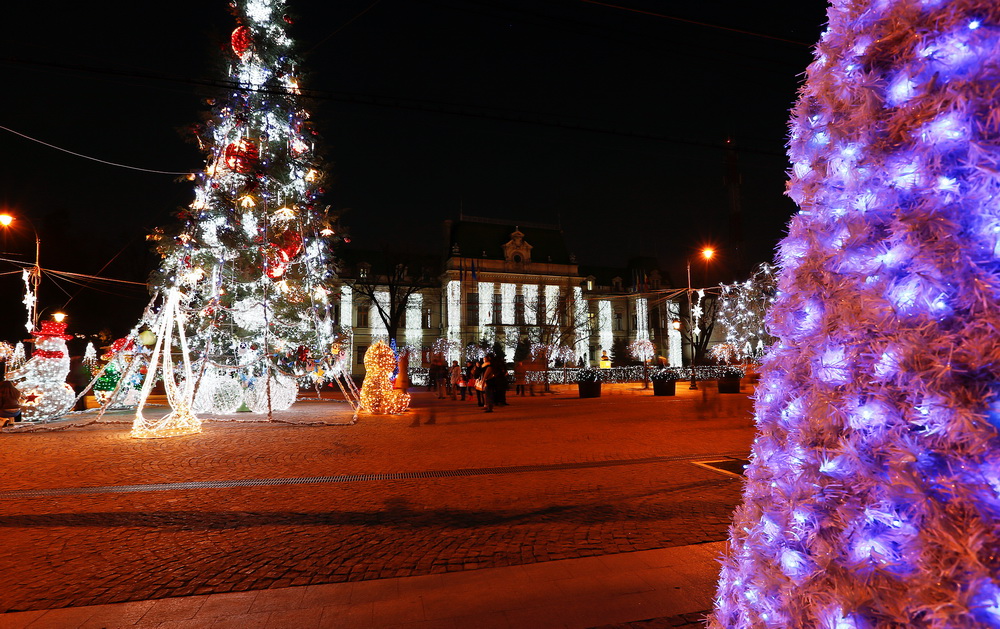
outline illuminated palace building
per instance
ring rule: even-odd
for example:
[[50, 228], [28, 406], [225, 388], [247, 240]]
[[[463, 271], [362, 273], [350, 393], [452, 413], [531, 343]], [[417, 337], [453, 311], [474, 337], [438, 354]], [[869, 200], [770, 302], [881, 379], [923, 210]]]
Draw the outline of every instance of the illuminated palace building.
[[466, 217], [444, 223], [445, 255], [341, 250], [339, 325], [351, 335], [353, 373], [363, 374], [363, 352], [377, 339], [395, 336], [397, 344], [411, 347], [411, 366], [426, 365], [435, 352], [460, 362], [477, 351], [468, 345], [499, 346], [508, 361], [513, 361], [518, 345], [553, 364], [598, 366], [603, 353], [620, 356], [635, 341], [650, 340], [654, 354], [670, 364], [680, 363], [680, 335], [669, 323], [679, 316], [678, 304], [659, 297], [663, 281], [654, 259], [636, 258], [623, 268], [582, 267], [568, 250], [561, 230], [556, 226]]

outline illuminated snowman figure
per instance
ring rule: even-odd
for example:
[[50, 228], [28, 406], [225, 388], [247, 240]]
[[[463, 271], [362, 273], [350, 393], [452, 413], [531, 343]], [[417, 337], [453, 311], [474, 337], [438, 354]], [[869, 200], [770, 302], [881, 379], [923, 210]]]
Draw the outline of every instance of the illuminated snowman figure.
[[66, 342], [73, 336], [65, 334], [66, 324], [54, 321], [44, 321], [42, 325], [42, 329], [33, 333], [35, 337], [35, 348], [30, 359], [20, 368], [8, 374], [8, 379], [14, 380], [22, 394], [22, 412], [24, 419], [29, 421], [55, 418], [67, 413], [73, 406], [75, 399], [75, 392], [66, 382], [70, 368], [70, 359]]

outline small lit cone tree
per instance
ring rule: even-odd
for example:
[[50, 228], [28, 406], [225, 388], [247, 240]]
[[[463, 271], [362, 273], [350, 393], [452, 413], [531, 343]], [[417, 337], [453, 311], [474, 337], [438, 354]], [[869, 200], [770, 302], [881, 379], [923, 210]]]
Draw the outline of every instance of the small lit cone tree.
[[[198, 141], [206, 156], [206, 169], [196, 175], [195, 200], [179, 216], [182, 224], [172, 230], [158, 230], [153, 236], [164, 262], [150, 283], [164, 295], [173, 287], [182, 288], [194, 371], [202, 386], [237, 379], [249, 390], [269, 391], [285, 355], [296, 354], [305, 346], [309, 356], [323, 356], [335, 335], [329, 301], [331, 274], [330, 248], [336, 235], [334, 221], [320, 203], [324, 176], [309, 115], [300, 102], [298, 67], [287, 30], [291, 22], [283, 0], [238, 0], [230, 3], [238, 25], [231, 35], [229, 77], [234, 89], [228, 98], [220, 99], [198, 132]], [[231, 379], [213, 377], [219, 371], [231, 374]]]
[[841, 0], [829, 8], [829, 27], [818, 45], [791, 122], [789, 194], [801, 208], [780, 247], [778, 296], [769, 321], [778, 340], [766, 358], [755, 405], [759, 432], [754, 441], [743, 501], [736, 513], [710, 626], [851, 629], [886, 627], [1000, 627], [1000, 230], [1000, 5], [993, 0]]
[[16, 385], [22, 394], [22, 415], [27, 421], [52, 419], [63, 415], [71, 410], [75, 399], [75, 392], [66, 381], [70, 370], [70, 359], [66, 341], [73, 337], [65, 334], [66, 324], [53, 321], [42, 321], [41, 330], [33, 332], [35, 339], [35, 348], [30, 359], [18, 369], [8, 373], [8, 379], [16, 381]]

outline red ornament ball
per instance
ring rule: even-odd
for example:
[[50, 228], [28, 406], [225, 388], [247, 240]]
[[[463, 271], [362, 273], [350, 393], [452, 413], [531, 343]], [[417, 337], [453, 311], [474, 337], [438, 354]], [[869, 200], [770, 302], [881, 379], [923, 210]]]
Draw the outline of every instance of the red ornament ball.
[[241, 25], [234, 30], [231, 35], [231, 45], [235, 53], [241, 58], [248, 52], [252, 44], [252, 38], [250, 30], [245, 26]]
[[236, 172], [245, 173], [253, 169], [259, 161], [259, 149], [256, 143], [246, 139], [242, 139], [237, 142], [228, 145], [224, 152], [224, 161], [227, 167]]

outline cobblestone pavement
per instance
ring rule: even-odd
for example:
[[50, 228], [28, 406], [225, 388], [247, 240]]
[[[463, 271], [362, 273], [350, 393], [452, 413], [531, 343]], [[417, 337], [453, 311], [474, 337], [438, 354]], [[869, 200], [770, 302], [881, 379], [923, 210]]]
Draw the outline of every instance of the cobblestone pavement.
[[[285, 416], [291, 424], [209, 422], [201, 435], [161, 440], [132, 440], [125, 424], [97, 424], [62, 431], [0, 434], [6, 481], [0, 492], [0, 611], [28, 610], [415, 575], [521, 564], [723, 540], [742, 487], [738, 479], [691, 464], [696, 460], [746, 456], [753, 433], [748, 396], [678, 388], [678, 397], [656, 397], [631, 385], [616, 385], [596, 399], [579, 399], [569, 386], [554, 395], [510, 398], [510, 405], [485, 415], [473, 403], [438, 399], [424, 391], [415, 394], [413, 411], [398, 417], [363, 417], [353, 426], [309, 426], [295, 422], [341, 423], [351, 418], [342, 404], [303, 401]], [[202, 482], [196, 487], [142, 487], [146, 484]], [[31, 490], [70, 489], [73, 493], [27, 496]], [[271, 478], [270, 484], [246, 485], [235, 481]]]

